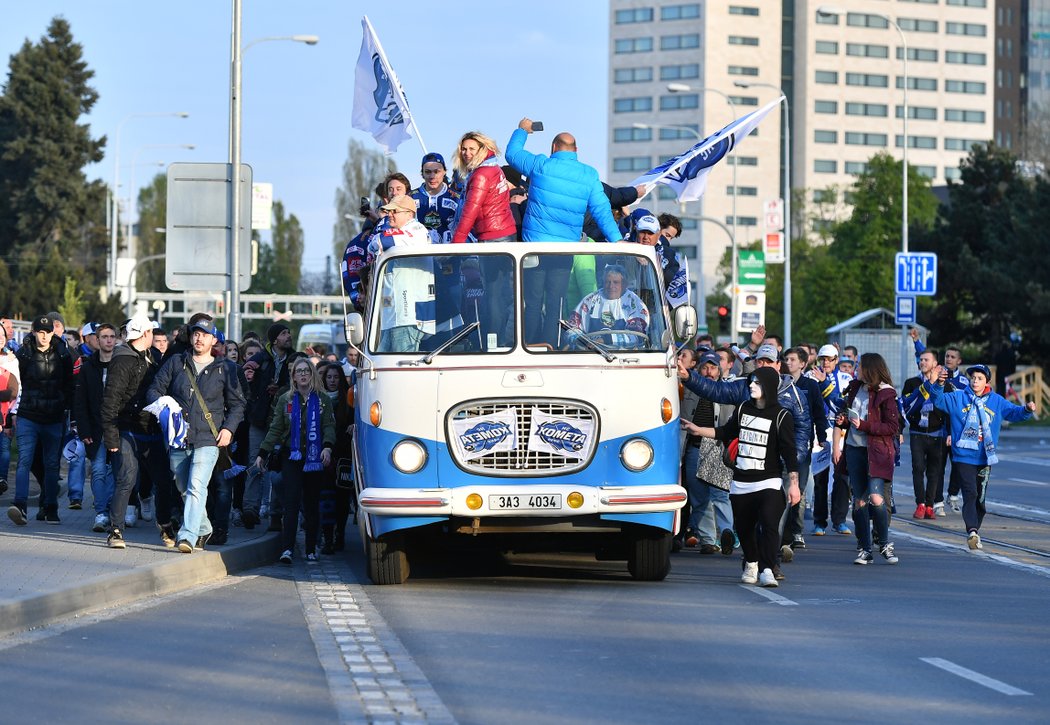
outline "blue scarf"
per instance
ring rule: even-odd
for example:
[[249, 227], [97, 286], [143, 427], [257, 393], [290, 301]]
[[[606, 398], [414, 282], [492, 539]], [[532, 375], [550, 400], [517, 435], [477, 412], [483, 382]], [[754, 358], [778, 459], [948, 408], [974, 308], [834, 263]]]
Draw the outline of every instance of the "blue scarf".
[[965, 388], [970, 397], [970, 408], [963, 426], [962, 439], [954, 444], [961, 448], [975, 450], [983, 443], [989, 466], [999, 463], [989, 421], [985, 414], [983, 404], [970, 388]]
[[[323, 441], [321, 429], [321, 402], [316, 392], [311, 392], [306, 403], [307, 412], [306, 431], [306, 462], [303, 467], [304, 472], [322, 471], [321, 456]], [[291, 434], [289, 459], [298, 461], [303, 459], [300, 437], [301, 431], [301, 413], [302, 399], [299, 392], [295, 392], [292, 402], [290, 414]]]

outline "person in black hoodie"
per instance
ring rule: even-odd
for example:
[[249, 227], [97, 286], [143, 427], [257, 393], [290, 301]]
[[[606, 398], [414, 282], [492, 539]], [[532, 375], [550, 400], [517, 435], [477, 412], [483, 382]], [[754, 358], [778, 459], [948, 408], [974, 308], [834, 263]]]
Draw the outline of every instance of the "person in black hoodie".
[[109, 366], [117, 340], [117, 329], [109, 323], [93, 324], [92, 334], [100, 347], [79, 357], [79, 371], [76, 375], [73, 415], [78, 434], [85, 446], [88, 459], [91, 463], [91, 486], [95, 515], [93, 530], [99, 533], [106, 531], [109, 526], [108, 510], [114, 489], [114, 480], [107, 450], [103, 444], [101, 409]]
[[[744, 555], [743, 582], [768, 587], [778, 587], [773, 571], [779, 547], [779, 522], [787, 503], [794, 506], [800, 499], [798, 464], [793, 417], [778, 402], [779, 375], [773, 368], [763, 367], [755, 370], [748, 379], [751, 398], [739, 404], [727, 424], [718, 428], [702, 427], [687, 422], [683, 425], [690, 434], [721, 440], [731, 450], [731, 441], [738, 440], [730, 492], [735, 526]], [[787, 502], [782, 484], [782, 472], [788, 470]]]

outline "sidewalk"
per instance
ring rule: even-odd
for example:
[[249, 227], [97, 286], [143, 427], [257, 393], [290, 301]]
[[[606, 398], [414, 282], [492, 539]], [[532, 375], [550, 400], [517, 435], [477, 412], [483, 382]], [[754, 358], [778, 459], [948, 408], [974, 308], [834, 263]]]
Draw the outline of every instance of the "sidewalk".
[[265, 523], [250, 531], [237, 527], [230, 529], [228, 543], [187, 554], [163, 547], [155, 522], [139, 521], [135, 527], [125, 529], [126, 550], [108, 549], [105, 535], [92, 532], [94, 517], [88, 488], [83, 511], [68, 510], [64, 484], [61, 489], [59, 526], [36, 521], [36, 484], [32, 483], [28, 525], [16, 526], [5, 513], [13, 501], [14, 480], [9, 491], [0, 498], [0, 638], [74, 615], [139, 599], [170, 593], [223, 577], [227, 574], [274, 562], [279, 554], [278, 534], [267, 532]]

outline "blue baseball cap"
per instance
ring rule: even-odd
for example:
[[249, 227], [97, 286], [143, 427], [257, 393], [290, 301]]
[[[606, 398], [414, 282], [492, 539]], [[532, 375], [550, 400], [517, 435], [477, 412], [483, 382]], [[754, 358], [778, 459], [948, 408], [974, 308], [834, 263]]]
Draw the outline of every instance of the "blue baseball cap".
[[975, 372], [979, 372], [983, 374], [987, 380], [991, 380], [991, 375], [989, 367], [983, 364], [978, 364], [967, 367], [966, 374], [968, 376]]
[[220, 333], [217, 328], [202, 321], [200, 321], [189, 328], [190, 332], [198, 330], [218, 338]]
[[712, 364], [719, 368], [721, 364], [721, 357], [716, 353], [712, 351], [707, 351], [700, 356], [698, 362], [698, 368], [705, 364]]
[[424, 155], [421, 162], [421, 168], [428, 163], [439, 163], [443, 169], [447, 169], [444, 158], [440, 153], [435, 152], [431, 152]]

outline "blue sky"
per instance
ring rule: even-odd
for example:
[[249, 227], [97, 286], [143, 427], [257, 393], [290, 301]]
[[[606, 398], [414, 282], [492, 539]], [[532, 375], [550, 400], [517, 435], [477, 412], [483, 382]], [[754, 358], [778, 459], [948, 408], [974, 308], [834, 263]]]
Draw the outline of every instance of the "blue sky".
[[[544, 121], [547, 130], [531, 138], [528, 148], [545, 153], [554, 134], [565, 129], [577, 135], [581, 160], [605, 171], [608, 7], [604, 0], [508, 2], [476, 0], [381, 3], [340, 0], [243, 0], [242, 46], [261, 37], [306, 34], [321, 36], [317, 46], [288, 42], [264, 42], [247, 51], [243, 71], [243, 161], [253, 167], [255, 181], [274, 183], [274, 196], [299, 218], [306, 235], [305, 270], [321, 270], [333, 242], [334, 201], [349, 140], [354, 137], [378, 148], [367, 134], [351, 128], [354, 67], [361, 44], [361, 16], [367, 13], [407, 94], [428, 149], [449, 156], [461, 133], [475, 128], [492, 136], [503, 146], [522, 116]], [[232, 4], [229, 0], [64, 0], [0, 0], [0, 50], [5, 84], [9, 57], [28, 39], [38, 41], [53, 16], [64, 15], [84, 50], [100, 98], [88, 120], [94, 135], [110, 138], [105, 161], [86, 170], [90, 177], [113, 180], [116, 126], [129, 114], [186, 111], [190, 118], [134, 118], [124, 124], [120, 142], [122, 196], [126, 196], [134, 156], [141, 162], [134, 170], [135, 186], [142, 186], [161, 169], [140, 164], [155, 161], [225, 162], [227, 155], [229, 56]], [[412, 140], [403, 143], [394, 158], [399, 169], [419, 184], [420, 146]], [[196, 150], [147, 147], [156, 144], [196, 144]]]

